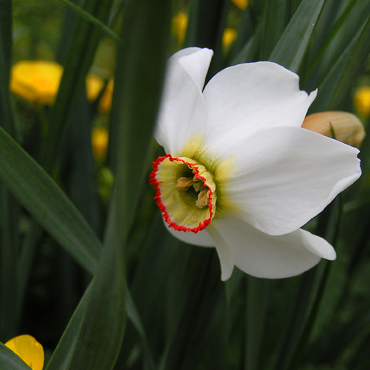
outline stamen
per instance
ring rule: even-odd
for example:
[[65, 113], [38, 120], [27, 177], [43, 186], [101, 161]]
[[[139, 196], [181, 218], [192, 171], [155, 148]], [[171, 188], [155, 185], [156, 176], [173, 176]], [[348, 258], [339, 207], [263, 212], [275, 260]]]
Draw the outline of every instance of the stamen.
[[204, 187], [204, 183], [200, 179], [195, 176], [194, 175], [193, 182], [194, 180], [193, 187], [196, 192], [197, 192], [201, 191]]
[[204, 189], [198, 194], [198, 198], [196, 202], [196, 206], [200, 208], [202, 208], [209, 204], [208, 193], [208, 189]]
[[176, 188], [182, 191], [186, 191], [194, 184], [194, 180], [191, 178], [181, 177], [177, 179]]

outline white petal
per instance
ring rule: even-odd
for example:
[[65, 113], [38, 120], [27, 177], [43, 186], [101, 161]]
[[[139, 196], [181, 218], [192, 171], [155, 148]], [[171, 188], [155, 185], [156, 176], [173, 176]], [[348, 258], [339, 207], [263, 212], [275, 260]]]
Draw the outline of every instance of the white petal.
[[301, 236], [303, 244], [307, 250], [321, 258], [324, 258], [328, 260], [336, 260], [336, 253], [333, 247], [324, 239], [315, 235], [314, 235], [307, 231], [302, 229], [299, 229]]
[[289, 233], [299, 228], [320, 212], [333, 200], [336, 195], [354, 182], [361, 174], [357, 149], [337, 141], [304, 129], [291, 127], [277, 127], [262, 130], [254, 134], [246, 141], [234, 147], [235, 153], [236, 167], [226, 189], [228, 197], [238, 208], [238, 216], [248, 223], [265, 233], [272, 235], [281, 235]]
[[202, 128], [205, 124], [207, 115], [202, 93], [204, 82], [213, 52], [208, 49], [188, 48], [180, 51], [175, 54], [169, 59], [167, 69], [162, 98], [157, 121], [157, 127], [154, 135], [158, 143], [164, 147], [167, 153], [177, 155], [189, 138], [195, 134], [202, 135]]
[[208, 126], [209, 130], [206, 135], [206, 145], [215, 148], [221, 153], [234, 145], [236, 138], [240, 140], [265, 127], [284, 126], [301, 126], [307, 111], [310, 105], [316, 96], [316, 90], [309, 95], [305, 92], [299, 90], [299, 79], [297, 75], [277, 64], [270, 62], [258, 62], [254, 63], [242, 64], [224, 69], [211, 79], [204, 89], [204, 96], [208, 113]]
[[[334, 252], [332, 247], [326, 241], [321, 238], [299, 229], [289, 234], [280, 236], [271, 236], [261, 232], [239, 219], [230, 215], [226, 215], [221, 219], [214, 221], [209, 231], [212, 236], [215, 239], [217, 251], [221, 248], [232, 251], [228, 254], [232, 256], [234, 265], [244, 272], [255, 277], [268, 278], [282, 278], [294, 276], [302, 273], [313, 267], [320, 261], [320, 257], [316, 254], [332, 256]], [[217, 243], [227, 243], [226, 247]], [[313, 254], [308, 250], [313, 250], [318, 253]], [[223, 237], [218, 238], [217, 233]]]
[[207, 228], [211, 234], [214, 241], [219, 258], [220, 262], [221, 272], [221, 280], [224, 281], [228, 280], [231, 276], [235, 265], [234, 260], [234, 256], [232, 250], [221, 234], [218, 231], [217, 227], [214, 227], [210, 225]]
[[168, 227], [168, 223], [164, 222], [166, 228], [173, 236], [182, 241], [189, 244], [205, 247], [214, 247], [215, 243], [206, 230], [203, 230], [196, 233], [190, 232], [178, 231], [170, 227]]

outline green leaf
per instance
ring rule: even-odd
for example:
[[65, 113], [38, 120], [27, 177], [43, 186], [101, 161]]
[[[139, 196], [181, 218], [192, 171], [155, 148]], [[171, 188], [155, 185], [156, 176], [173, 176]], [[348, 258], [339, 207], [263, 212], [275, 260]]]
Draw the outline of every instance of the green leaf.
[[12, 58], [12, 0], [0, 0], [0, 47], [4, 65], [5, 69], [9, 71], [10, 69]]
[[89, 22], [90, 22], [102, 30], [107, 36], [111, 38], [115, 41], [117, 42], [121, 42], [121, 40], [118, 35], [98, 19], [82, 9], [82, 8], [67, 0], [59, 0], [62, 2], [72, 9], [74, 11], [80, 16]]
[[46, 370], [70, 370], [74, 369], [107, 370], [112, 369], [115, 363], [123, 336], [125, 325], [125, 291], [126, 291], [122, 249], [112, 245], [104, 251], [99, 268], [79, 304], [47, 366]]
[[263, 28], [261, 41], [259, 53], [259, 60], [266, 60], [271, 54], [279, 39], [283, 33], [286, 25], [287, 13], [287, 0], [278, 1], [272, 0], [266, 0], [265, 3], [265, 15], [263, 18]]
[[2, 369], [11, 370], [30, 370], [30, 367], [18, 356], [6, 346], [4, 344], [0, 343], [0, 361], [1, 367]]
[[278, 63], [295, 72], [298, 70], [308, 46], [314, 28], [321, 11], [326, 0], [302, 0], [299, 6], [273, 51], [269, 59], [271, 61]]
[[0, 126], [1, 126], [14, 137], [15, 135], [13, 110], [12, 110], [10, 93], [9, 88], [9, 79], [12, 56], [12, 7], [11, 0], [0, 0], [0, 77]]
[[[319, 86], [318, 91], [318, 96], [310, 107], [310, 111], [315, 112], [319, 112], [329, 110], [331, 105], [331, 101], [336, 91], [337, 91], [339, 82], [354, 49], [358, 39], [358, 34], [347, 46], [343, 51], [341, 55], [336, 62], [327, 73], [326, 77]], [[351, 71], [357, 73], [359, 72]], [[347, 86], [346, 89], [347, 92]]]
[[0, 178], [22, 205], [27, 209], [46, 231], [50, 233], [60, 245], [64, 247], [70, 255], [90, 273], [94, 273], [100, 256], [101, 248], [100, 242], [83, 217], [62, 191], [36, 162], [13, 140], [6, 134], [4, 130], [0, 129]]
[[370, 2], [366, 2], [357, 0], [352, 0], [342, 12], [334, 24], [333, 19], [333, 11], [338, 11], [338, 4], [334, 3], [327, 3], [329, 9], [324, 9], [323, 13], [314, 36], [312, 46], [310, 49], [311, 58], [308, 62], [307, 71], [305, 74], [309, 85], [306, 91], [309, 91], [317, 87], [326, 76], [332, 67], [342, 55], [344, 51], [354, 38], [357, 38], [359, 32], [363, 27], [368, 17], [370, 9]]
[[346, 97], [348, 97], [349, 93], [348, 88], [355, 79], [359, 76], [362, 71], [364, 67], [365, 62], [370, 52], [370, 18], [369, 18], [363, 29], [354, 47], [343, 72], [339, 80], [333, 97], [330, 102], [329, 109], [338, 109], [338, 108]]
[[260, 362], [263, 349], [261, 351], [261, 346], [265, 327], [267, 322], [266, 317], [271, 289], [275, 281], [263, 279], [259, 279], [249, 276], [247, 278], [247, 294], [246, 296], [247, 300], [246, 325], [246, 330], [245, 334], [246, 338], [246, 345], [245, 349], [246, 363], [245, 369], [252, 370], [257, 370], [261, 368]]
[[121, 38], [123, 42], [117, 56], [114, 90], [110, 125], [109, 160], [116, 178], [116, 187], [111, 206], [117, 208], [116, 219], [109, 218], [106, 236], [108, 238], [114, 234], [121, 235], [117, 238], [122, 241], [124, 237], [120, 234], [127, 232], [139, 200], [141, 186], [151, 160], [151, 145], [153, 138], [153, 132], [160, 99], [162, 86], [168, 54], [171, 13], [170, 0], [157, 0], [149, 2], [141, 0], [134, 5], [132, 1], [125, 9]]
[[[69, 45], [64, 62], [64, 70], [55, 104], [51, 110], [47, 135], [42, 144], [41, 157], [40, 161], [43, 167], [49, 172], [56, 160], [60, 147], [63, 135], [80, 97], [85, 88], [85, 78], [90, 68], [101, 37], [101, 29], [90, 23], [83, 18], [79, 18]], [[103, 23], [107, 21], [113, 0], [91, 0], [84, 2], [85, 6], [84, 11], [89, 13]]]
[[[139, 200], [139, 187], [144, 178], [145, 170], [149, 161], [149, 150], [159, 102], [166, 61], [171, 14], [171, 0], [159, 0], [148, 2], [144, 0], [129, 2], [126, 7], [121, 32], [123, 43], [118, 52], [118, 57], [112, 113], [111, 134], [113, 145], [109, 148], [116, 178], [115, 188], [110, 206], [108, 222], [105, 237], [103, 258], [96, 274], [73, 316], [47, 368], [49, 370], [83, 369], [100, 370], [113, 368], [122, 342], [125, 325], [125, 312], [126, 288], [124, 269], [124, 248], [135, 208]], [[131, 313], [134, 323], [142, 335], [142, 328], [131, 300], [129, 300]]]

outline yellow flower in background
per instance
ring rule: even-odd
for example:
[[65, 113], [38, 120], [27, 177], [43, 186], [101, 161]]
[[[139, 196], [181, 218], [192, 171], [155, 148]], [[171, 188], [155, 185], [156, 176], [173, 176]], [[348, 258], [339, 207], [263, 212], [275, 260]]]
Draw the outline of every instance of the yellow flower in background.
[[326, 112], [313, 114], [306, 117], [303, 122], [302, 127], [329, 137], [333, 137], [337, 140], [352, 146], [359, 147], [365, 136], [365, 131], [361, 122], [355, 115], [350, 113], [336, 111], [338, 112]]
[[94, 128], [92, 131], [92, 146], [94, 157], [97, 159], [103, 158], [105, 155], [107, 150], [108, 142], [109, 138], [107, 129], [103, 128]]
[[[63, 73], [63, 67], [56, 62], [46, 61], [21, 61], [12, 66], [10, 88], [13, 93], [30, 102], [37, 105], [46, 105], [50, 106], [54, 104], [59, 87], [61, 78]], [[104, 87], [104, 80], [98, 76], [89, 74], [86, 79], [86, 87], [87, 99], [92, 102], [96, 100]], [[105, 92], [101, 98], [105, 100], [102, 104], [102, 110], [107, 111], [110, 109], [111, 101], [111, 96], [113, 88], [113, 82], [109, 82]], [[108, 88], [111, 92], [107, 92]], [[107, 93], [108, 96], [103, 96]]]
[[20, 61], [13, 66], [11, 73], [11, 78], [10, 87], [11, 91], [29, 102], [39, 105], [53, 105], [55, 100], [63, 70], [62, 66], [54, 62], [46, 61]]
[[356, 90], [354, 98], [354, 104], [357, 111], [364, 117], [369, 117], [370, 115], [370, 86], [365, 86]]
[[243, 10], [244, 9], [248, 6], [248, 2], [250, 1], [246, 0], [231, 0], [233, 4], [237, 6], [239, 8]]
[[91, 74], [87, 76], [86, 81], [86, 88], [87, 98], [90, 102], [94, 102], [98, 97], [102, 90], [104, 86], [104, 80], [96, 75], [91, 75]]
[[42, 370], [44, 363], [44, 351], [42, 346], [36, 339], [29, 335], [21, 335], [12, 339], [5, 343], [6, 346], [15, 353], [33, 370]]
[[188, 21], [188, 17], [184, 12], [180, 11], [173, 17], [172, 22], [172, 33], [176, 35], [179, 44], [182, 44], [185, 38], [185, 35]]
[[113, 94], [114, 82], [112, 78], [108, 83], [102, 96], [99, 103], [99, 107], [98, 108], [100, 113], [106, 113], [110, 111], [112, 103], [112, 98]]
[[235, 40], [237, 36], [237, 33], [235, 29], [231, 28], [226, 28], [224, 31], [223, 35], [222, 44], [225, 49], [227, 49]]

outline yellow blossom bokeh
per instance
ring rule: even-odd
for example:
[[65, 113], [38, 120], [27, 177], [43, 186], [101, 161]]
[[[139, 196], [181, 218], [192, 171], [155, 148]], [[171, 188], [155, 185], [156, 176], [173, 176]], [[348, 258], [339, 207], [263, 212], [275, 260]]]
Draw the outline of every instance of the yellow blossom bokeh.
[[10, 89], [14, 93], [26, 100], [37, 105], [53, 105], [55, 100], [55, 99], [63, 72], [63, 67], [54, 62], [48, 61], [21, 61], [13, 66], [11, 73]]
[[92, 145], [93, 153], [95, 158], [98, 159], [104, 158], [105, 155], [107, 150], [109, 138], [107, 129], [103, 128], [94, 128], [92, 131]]
[[108, 113], [111, 109], [113, 93], [114, 83], [113, 79], [111, 79], [106, 86], [104, 91], [99, 102], [99, 104], [98, 108], [100, 113]]
[[172, 32], [177, 38], [178, 43], [180, 46], [183, 42], [185, 38], [186, 30], [188, 21], [188, 17], [184, 12], [180, 11], [173, 17], [172, 22]]
[[243, 10], [244, 9], [248, 6], [249, 1], [247, 0], [231, 0], [233, 4], [237, 6], [239, 8]]
[[[11, 71], [10, 88], [13, 93], [35, 105], [41, 106], [45, 105], [50, 106], [54, 104], [58, 91], [63, 72], [63, 67], [56, 62], [48, 61], [31, 61], [25, 60], [17, 63], [13, 66]], [[89, 74], [86, 78], [86, 89], [87, 99], [92, 102], [96, 100], [104, 87], [104, 80], [96, 75]], [[101, 101], [99, 105], [99, 110], [104, 113], [110, 111], [113, 88], [113, 81], [111, 80], [107, 85], [106, 90], [102, 95]]]
[[228, 27], [229, 28], [225, 28], [223, 35], [222, 42], [224, 48], [227, 49], [235, 40], [237, 36], [237, 32], [235, 29]]
[[5, 343], [6, 346], [15, 353], [33, 370], [42, 370], [44, 363], [44, 351], [42, 345], [33, 337], [29, 335], [21, 335], [12, 339]]
[[361, 116], [366, 117], [366, 118], [370, 116], [370, 86], [365, 86], [357, 89], [354, 96], [354, 104], [356, 109]]

